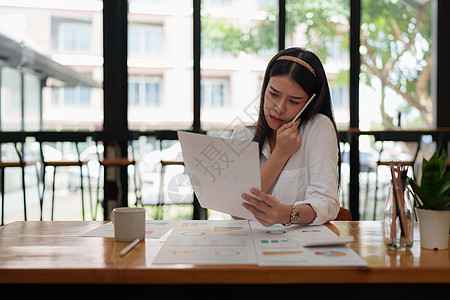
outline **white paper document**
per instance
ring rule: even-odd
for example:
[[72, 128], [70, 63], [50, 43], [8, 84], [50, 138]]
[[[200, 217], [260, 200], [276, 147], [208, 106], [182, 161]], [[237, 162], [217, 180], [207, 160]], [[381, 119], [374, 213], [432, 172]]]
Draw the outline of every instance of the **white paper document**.
[[285, 227], [281, 225], [274, 225], [266, 228], [256, 221], [236, 220], [187, 220], [178, 222], [154, 259], [153, 264], [191, 264], [200, 265], [257, 264], [261, 266], [367, 266], [366, 262], [359, 257], [350, 247], [344, 245], [319, 247], [306, 247], [302, 246], [306, 241], [332, 239], [338, 236], [325, 226], [295, 226]]
[[198, 221], [187, 220], [185, 221], [179, 221], [157, 255], [154, 261], [155, 264], [171, 264], [176, 263], [206, 265], [231, 264], [257, 264], [257, 259], [248, 220], [220, 220]]
[[183, 157], [191, 185], [202, 207], [214, 210], [250, 220], [255, 220], [254, 216], [241, 205], [245, 201], [240, 197], [244, 193], [250, 193], [251, 188], [261, 189], [259, 155], [257, 142], [252, 142], [232, 139], [224, 139], [200, 134], [178, 131], [178, 137], [181, 144]]
[[258, 258], [259, 265], [264, 266], [367, 266], [367, 263], [363, 260], [349, 247], [344, 245], [315, 247], [306, 247], [307, 244], [317, 240], [323, 243], [327, 240], [332, 241], [338, 237], [324, 225], [316, 226], [295, 226], [285, 227], [281, 225], [274, 225], [270, 227], [265, 227], [257, 222], [252, 221], [251, 224], [255, 246]]
[[[177, 221], [173, 220], [146, 220], [145, 238], [159, 239], [170, 230], [173, 228]], [[102, 237], [110, 237], [114, 238], [114, 223], [110, 222], [99, 226], [92, 230], [81, 235], [81, 236]]]

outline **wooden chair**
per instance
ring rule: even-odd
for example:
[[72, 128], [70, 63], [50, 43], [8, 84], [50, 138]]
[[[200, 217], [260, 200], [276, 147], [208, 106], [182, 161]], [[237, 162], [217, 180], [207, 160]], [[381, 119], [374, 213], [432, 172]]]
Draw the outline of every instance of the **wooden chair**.
[[[108, 131], [95, 132], [92, 136], [96, 146], [98, 161], [100, 166], [97, 184], [97, 198], [96, 200], [94, 216], [97, 216], [97, 210], [98, 206], [104, 207], [103, 199], [100, 196], [100, 180], [101, 168], [114, 167], [126, 167], [133, 166], [133, 173], [135, 197], [136, 197], [135, 206], [142, 202], [141, 184], [140, 179], [137, 160], [135, 158], [133, 143], [134, 141], [139, 139], [139, 132], [123, 131], [119, 132], [111, 130], [106, 130]], [[104, 157], [104, 150], [105, 146], [110, 144], [117, 145], [126, 144], [127, 151], [125, 156], [118, 155], [117, 157]]]
[[350, 211], [349, 210], [342, 207], [341, 206], [339, 212], [337, 216], [334, 220], [335, 221], [352, 221], [352, 216]]
[[[88, 161], [82, 161], [80, 155], [79, 144], [86, 141], [88, 134], [81, 132], [73, 132], [65, 131], [63, 132], [40, 132], [36, 133], [36, 141], [38, 141], [40, 145], [40, 149], [42, 164], [42, 190], [40, 203], [41, 209], [41, 221], [42, 219], [43, 205], [46, 186], [45, 178], [46, 176], [46, 167], [53, 167], [52, 186], [51, 220], [54, 219], [55, 183], [56, 185], [56, 173], [57, 167], [78, 167], [80, 172], [81, 205], [82, 213], [82, 219], [85, 220], [84, 197], [84, 183], [83, 166], [86, 166], [89, 190], [89, 194], [91, 209], [91, 215], [92, 213], [92, 201], [91, 188], [88, 165]], [[74, 159], [58, 159], [45, 157], [47, 156], [44, 149], [45, 145], [54, 144], [58, 143], [67, 143], [71, 145], [71, 148], [75, 148], [76, 156]]]
[[[0, 172], [1, 180], [0, 178], [2, 203], [1, 204], [1, 226], [5, 225], [4, 224], [4, 218], [5, 212], [4, 208], [5, 194], [5, 169], [10, 168], [21, 168], [21, 173], [23, 196], [23, 202], [24, 220], [27, 221], [27, 209], [26, 194], [25, 171], [26, 166], [35, 166], [36, 170], [38, 195], [39, 197], [39, 171], [37, 165], [37, 161], [26, 161], [24, 157], [24, 150], [23, 152], [26, 136], [26, 134], [22, 132], [0, 132]], [[13, 147], [18, 160], [14, 161], [4, 160], [4, 150], [8, 145]]]

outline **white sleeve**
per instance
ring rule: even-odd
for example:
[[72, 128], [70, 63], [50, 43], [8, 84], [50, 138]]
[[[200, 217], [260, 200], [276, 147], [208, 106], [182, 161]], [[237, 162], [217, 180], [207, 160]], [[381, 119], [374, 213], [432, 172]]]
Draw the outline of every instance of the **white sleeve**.
[[337, 179], [337, 168], [338, 156], [336, 132], [332, 123], [328, 118], [320, 118], [312, 127], [309, 135], [305, 137], [304, 143], [307, 148], [308, 165], [310, 182], [306, 190], [304, 201], [300, 201], [295, 204], [310, 204], [316, 213], [316, 217], [310, 225], [319, 225], [334, 219], [338, 214], [340, 205], [338, 200]]

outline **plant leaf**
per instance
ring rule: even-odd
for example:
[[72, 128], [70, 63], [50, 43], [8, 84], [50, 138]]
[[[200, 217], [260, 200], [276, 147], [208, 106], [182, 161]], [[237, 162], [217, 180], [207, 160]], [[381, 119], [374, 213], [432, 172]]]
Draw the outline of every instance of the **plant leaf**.
[[429, 160], [423, 159], [421, 185], [410, 178], [408, 178], [408, 182], [415, 194], [415, 199], [420, 199], [419, 207], [436, 210], [450, 207], [450, 171], [445, 175], [446, 161], [446, 153], [444, 149], [440, 157], [437, 150]]
[[437, 210], [441, 210], [446, 209], [449, 205], [450, 201], [450, 197], [448, 197], [443, 199], [442, 199], [429, 204], [426, 208], [424, 205], [424, 208], [429, 209]]
[[421, 186], [422, 194], [421, 200], [425, 203], [432, 202], [436, 200], [436, 194], [437, 192], [436, 187], [441, 179], [441, 175], [439, 161], [431, 159], [429, 163], [425, 166], [424, 171], [422, 174]]
[[447, 157], [445, 149], [442, 149], [441, 157], [439, 159], [441, 171], [441, 176], [443, 176], [445, 172], [446, 166], [446, 159]]
[[422, 205], [418, 205], [419, 207], [423, 206], [422, 197], [423, 197], [422, 193], [422, 189], [421, 188], [414, 180], [410, 178], [409, 180], [409, 184], [411, 187], [414, 193], [414, 196], [415, 198], [418, 197], [422, 203]]

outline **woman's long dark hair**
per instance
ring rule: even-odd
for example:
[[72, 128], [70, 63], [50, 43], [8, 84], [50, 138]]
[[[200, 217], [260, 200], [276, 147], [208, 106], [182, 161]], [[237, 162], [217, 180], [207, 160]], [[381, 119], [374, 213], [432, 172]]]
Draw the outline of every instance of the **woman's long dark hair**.
[[[341, 162], [341, 157], [339, 140], [339, 135], [334, 118], [332, 107], [330, 91], [326, 75], [322, 64], [319, 58], [313, 53], [304, 49], [295, 47], [286, 49], [280, 52], [272, 58], [267, 67], [265, 73], [261, 91], [259, 114], [255, 134], [254, 141], [258, 142], [260, 154], [265, 141], [269, 137], [272, 132], [265, 117], [264, 108], [265, 94], [270, 78], [274, 76], [284, 75], [288, 75], [305, 90], [309, 97], [316, 93], [316, 96], [301, 115], [301, 122], [299, 126], [306, 124], [312, 117], [319, 113], [323, 114], [329, 118], [333, 124], [336, 132], [338, 153], [338, 181], [340, 184]], [[288, 60], [277, 60], [282, 56], [290, 56], [299, 58], [311, 66], [315, 72], [316, 77], [310, 70], [296, 62]]]

